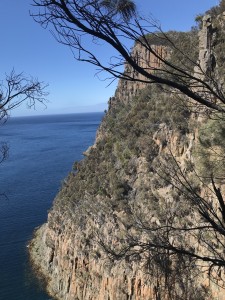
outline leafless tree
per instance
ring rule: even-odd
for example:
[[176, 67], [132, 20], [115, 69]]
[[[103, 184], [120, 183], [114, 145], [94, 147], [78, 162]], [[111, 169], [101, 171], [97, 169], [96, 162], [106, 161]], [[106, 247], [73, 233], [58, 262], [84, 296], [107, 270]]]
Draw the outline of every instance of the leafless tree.
[[17, 74], [14, 70], [8, 75], [6, 75], [5, 80], [2, 80], [0, 84], [0, 120], [3, 121], [8, 117], [9, 112], [21, 105], [22, 103], [26, 103], [29, 108], [34, 107], [34, 109], [37, 102], [45, 105], [46, 101], [46, 97], [48, 93], [46, 91], [46, 85], [36, 79], [32, 78], [28, 78], [22, 73]]
[[[74, 53], [77, 60], [84, 61], [93, 64], [100, 70], [105, 71], [111, 75], [111, 79], [119, 78], [131, 81], [138, 81], [146, 83], [158, 83], [177, 92], [187, 96], [195, 102], [217, 111], [224, 111], [224, 107], [225, 99], [223, 91], [219, 83], [210, 73], [206, 73], [198, 62], [194, 61], [186, 55], [182, 53], [188, 63], [182, 67], [170, 62], [167, 56], [159, 54], [155, 51], [149, 34], [155, 36], [162, 44], [166, 44], [169, 48], [180, 52], [173, 40], [161, 31], [160, 27], [151, 19], [142, 17], [136, 12], [132, 17], [124, 18], [115, 9], [110, 9], [104, 5], [105, 1], [93, 0], [34, 0], [33, 4], [36, 9], [32, 14], [33, 18], [45, 28], [49, 28], [52, 33], [59, 42], [70, 47]], [[108, 64], [103, 61], [86, 43], [88, 36], [92, 38], [93, 43], [97, 45], [103, 43], [110, 45], [116, 51], [117, 56], [111, 57]], [[128, 46], [131, 41], [134, 44], [138, 44], [147, 52], [153, 55], [157, 58], [160, 63], [160, 67], [154, 67], [148, 63], [143, 56], [138, 53], [133, 53]], [[121, 67], [125, 64], [129, 66], [125, 73]], [[195, 76], [193, 72], [194, 67], [196, 71]]]
[[[0, 123], [5, 123], [6, 122], [10, 112], [14, 109], [18, 107], [23, 103], [26, 103], [29, 108], [34, 107], [38, 103], [36, 102], [46, 105], [46, 98], [47, 94], [46, 87], [48, 86], [41, 82], [36, 79], [26, 77], [22, 72], [18, 74], [12, 69], [11, 73], [6, 75], [4, 80], [0, 81]], [[7, 158], [9, 148], [6, 142], [2, 142], [0, 146], [0, 164]]]

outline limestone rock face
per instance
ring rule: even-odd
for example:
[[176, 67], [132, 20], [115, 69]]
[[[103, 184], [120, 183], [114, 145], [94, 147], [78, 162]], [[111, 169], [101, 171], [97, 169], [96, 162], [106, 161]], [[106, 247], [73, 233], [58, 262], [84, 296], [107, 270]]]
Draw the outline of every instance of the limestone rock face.
[[[187, 162], [192, 160], [192, 150], [198, 133], [196, 128], [190, 129], [189, 123], [193, 117], [183, 113], [179, 120], [177, 111], [173, 112], [173, 107], [168, 103], [170, 99], [165, 99], [164, 94], [151, 90], [153, 101], [148, 102], [144, 93], [137, 102], [135, 98], [146, 87], [145, 83], [123, 81], [119, 82], [115, 95], [110, 101], [109, 109], [98, 131], [95, 144], [86, 151], [84, 160], [79, 165], [68, 177], [65, 185], [56, 197], [52, 208], [48, 215], [47, 223], [38, 228], [29, 246], [31, 261], [38, 275], [45, 279], [47, 291], [56, 299], [65, 300], [137, 300], [158, 299], [159, 280], [148, 275], [138, 255], [126, 260], [111, 261], [104, 248], [108, 245], [114, 249], [119, 249], [120, 245], [127, 240], [127, 233], [136, 235], [136, 230], [132, 226], [134, 219], [139, 214], [134, 214], [132, 210], [141, 214], [143, 219], [152, 224], [160, 225], [160, 218], [163, 214], [162, 209], [163, 205], [168, 205], [174, 208], [173, 189], [171, 185], [160, 187], [153, 173], [152, 166], [160, 163], [162, 158], [171, 151], [183, 170], [187, 170]], [[208, 278], [204, 278], [198, 282], [194, 282], [194, 274], [186, 272], [185, 277], [186, 282], [175, 276], [174, 282], [173, 287], [182, 299], [190, 300], [211, 299], [224, 300], [224, 292], [215, 286], [210, 293]], [[210, 16], [205, 16], [200, 37], [200, 44], [199, 57], [202, 69], [207, 70], [211, 55], [211, 40], [212, 26]], [[149, 62], [144, 66], [151, 71], [151, 66], [161, 67], [159, 61], [137, 45], [132, 51], [139, 59]], [[156, 52], [161, 56], [167, 56], [169, 50], [165, 46], [153, 45]], [[189, 291], [185, 291], [185, 284], [190, 284]], [[186, 297], [181, 296], [184, 288]], [[178, 125], [172, 126], [173, 119]], [[126, 67], [128, 72], [133, 71]], [[170, 114], [167, 118], [167, 109]], [[162, 106], [156, 107], [161, 102]]]

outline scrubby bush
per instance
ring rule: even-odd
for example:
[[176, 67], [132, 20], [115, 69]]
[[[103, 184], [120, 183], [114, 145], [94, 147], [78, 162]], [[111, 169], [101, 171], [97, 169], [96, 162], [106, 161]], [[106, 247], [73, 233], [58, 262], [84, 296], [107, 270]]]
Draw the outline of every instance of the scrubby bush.
[[221, 119], [209, 119], [200, 127], [199, 131], [199, 135], [198, 142], [195, 149], [194, 154], [196, 158], [197, 164], [197, 169], [200, 175], [210, 180], [212, 176], [217, 179], [224, 178], [225, 168], [225, 120]]

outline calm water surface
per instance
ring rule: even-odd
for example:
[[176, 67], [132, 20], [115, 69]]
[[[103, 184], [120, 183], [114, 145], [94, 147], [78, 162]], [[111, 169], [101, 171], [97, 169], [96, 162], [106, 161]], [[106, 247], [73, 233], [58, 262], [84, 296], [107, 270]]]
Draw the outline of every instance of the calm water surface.
[[8, 195], [6, 200], [2, 195], [0, 198], [0, 300], [49, 300], [49, 296], [44, 293], [31, 275], [27, 259], [27, 243], [32, 236], [34, 228], [46, 221], [48, 208], [50, 208], [55, 195], [60, 188], [61, 182], [72, 168], [73, 161], [82, 159], [82, 153], [93, 143], [97, 128], [103, 116], [103, 113], [90, 113], [88, 114], [79, 114], [13, 118], [0, 128], [1, 132], [1, 137], [0, 142], [7, 142], [10, 147], [8, 160], [0, 165], [0, 194]]

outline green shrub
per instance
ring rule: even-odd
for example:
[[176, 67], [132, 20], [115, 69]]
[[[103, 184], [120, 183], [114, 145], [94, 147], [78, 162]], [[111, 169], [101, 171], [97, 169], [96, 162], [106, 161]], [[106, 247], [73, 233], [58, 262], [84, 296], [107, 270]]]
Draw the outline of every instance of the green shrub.
[[201, 176], [209, 179], [213, 176], [218, 179], [223, 179], [225, 172], [225, 120], [221, 119], [210, 119], [202, 125], [199, 130], [199, 137], [198, 142], [195, 148], [194, 155], [196, 159], [197, 163], [196, 162], [197, 169]]

